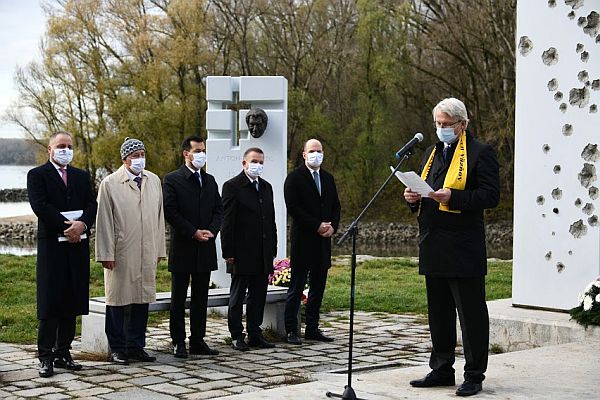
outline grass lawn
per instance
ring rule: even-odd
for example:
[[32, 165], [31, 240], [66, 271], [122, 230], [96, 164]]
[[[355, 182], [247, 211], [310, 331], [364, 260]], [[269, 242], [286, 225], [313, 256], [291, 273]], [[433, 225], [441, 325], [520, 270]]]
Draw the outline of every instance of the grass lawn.
[[[427, 308], [425, 290], [425, 277], [418, 274], [417, 262], [407, 258], [375, 260], [359, 263], [356, 272], [355, 306], [357, 310], [377, 312], [427, 314]], [[351, 271], [349, 261], [347, 265], [333, 266], [330, 270], [322, 307], [322, 311], [341, 310], [349, 309], [350, 303], [350, 289]], [[512, 262], [500, 261], [488, 262], [488, 275], [486, 281], [486, 289], [487, 299], [491, 300], [511, 297], [512, 268]]]
[[[416, 263], [406, 259], [368, 261], [358, 265], [357, 271], [356, 310], [396, 313], [409, 313], [426, 314], [426, 304], [424, 286], [424, 278], [417, 273]], [[0, 342], [35, 344], [37, 334], [35, 272], [36, 256], [22, 256], [0, 255]], [[331, 267], [322, 311], [349, 309], [350, 270], [349, 265]], [[512, 262], [490, 262], [487, 283], [488, 299], [509, 298], [511, 294]], [[90, 293], [92, 297], [103, 295], [103, 272], [100, 264], [92, 262], [91, 271]], [[166, 262], [160, 262], [157, 277], [157, 291], [170, 291], [170, 274], [167, 270]], [[168, 313], [150, 313], [150, 323], [169, 317]]]

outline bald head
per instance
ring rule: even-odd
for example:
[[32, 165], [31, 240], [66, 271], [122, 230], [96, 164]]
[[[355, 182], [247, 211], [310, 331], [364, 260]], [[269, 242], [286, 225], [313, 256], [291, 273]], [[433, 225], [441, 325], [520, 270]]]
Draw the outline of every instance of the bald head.
[[310, 139], [304, 144], [303, 151], [305, 153], [311, 150], [320, 150], [322, 153], [322, 145], [320, 141], [316, 139]]
[[323, 150], [321, 142], [316, 139], [310, 139], [304, 144], [303, 153], [303, 157], [307, 166], [314, 169], [319, 168], [321, 163], [323, 159]]

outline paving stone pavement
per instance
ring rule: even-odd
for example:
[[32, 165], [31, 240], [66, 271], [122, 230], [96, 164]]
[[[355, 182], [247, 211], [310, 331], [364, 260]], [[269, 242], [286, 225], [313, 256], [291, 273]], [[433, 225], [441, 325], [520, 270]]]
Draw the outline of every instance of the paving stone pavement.
[[[148, 330], [146, 350], [158, 357], [155, 363], [133, 363], [128, 366], [117, 366], [104, 361], [95, 361], [78, 351], [79, 343], [74, 343], [72, 355], [85, 366], [79, 373], [58, 369], [52, 378], [39, 378], [37, 371], [38, 362], [35, 356], [35, 345], [0, 344], [0, 398], [29, 398], [52, 399], [84, 398], [107, 399], [211, 399], [311, 381], [311, 374], [328, 371], [345, 372], [347, 367], [349, 318], [347, 312], [330, 312], [322, 316], [322, 330], [336, 340], [332, 343], [305, 341], [302, 346], [295, 346], [279, 341], [275, 349], [253, 349], [248, 352], [235, 351], [226, 343], [228, 335], [226, 318], [212, 316], [208, 319], [206, 341], [221, 352], [218, 356], [191, 356], [187, 359], [177, 359], [172, 356], [167, 320]], [[424, 318], [416, 316], [358, 312], [355, 316], [353, 365], [356, 372], [380, 368], [396, 368], [427, 364], [430, 346], [428, 327]]]

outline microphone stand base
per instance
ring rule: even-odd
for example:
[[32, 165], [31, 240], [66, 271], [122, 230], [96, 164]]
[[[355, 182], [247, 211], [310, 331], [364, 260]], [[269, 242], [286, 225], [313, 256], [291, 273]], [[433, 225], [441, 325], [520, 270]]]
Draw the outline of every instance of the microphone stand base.
[[346, 385], [344, 391], [342, 395], [334, 393], [327, 391], [326, 394], [327, 397], [341, 398], [343, 400], [364, 400], [366, 399], [357, 398], [355, 393], [352, 387], [347, 385]]

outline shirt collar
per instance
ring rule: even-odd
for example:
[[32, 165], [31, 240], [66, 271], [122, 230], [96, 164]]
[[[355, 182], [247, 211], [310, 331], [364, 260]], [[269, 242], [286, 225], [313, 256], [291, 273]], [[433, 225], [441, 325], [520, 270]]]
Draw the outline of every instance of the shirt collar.
[[248, 175], [245, 169], [243, 171], [245, 175], [250, 181], [252, 183], [256, 181], [258, 181], [258, 176], [257, 178], [253, 178]]
[[125, 171], [130, 180], [134, 181], [134, 178], [139, 177], [141, 178], [143, 176], [143, 172], [142, 171], [139, 175], [135, 175], [129, 171], [129, 170], [125, 165], [124, 167]]
[[[49, 160], [53, 166], [57, 169], [57, 171], [61, 169], [62, 168], [66, 169], [66, 167], [67, 166], [63, 167], [55, 163], [52, 159], [53, 158], [49, 158]], [[60, 171], [59, 172], [60, 174]]]
[[315, 172], [319, 173], [320, 171], [320, 167], [318, 167], [315, 169], [311, 167], [307, 164], [305, 162], [305, 165], [309, 171], [312, 176], [313, 172]]

